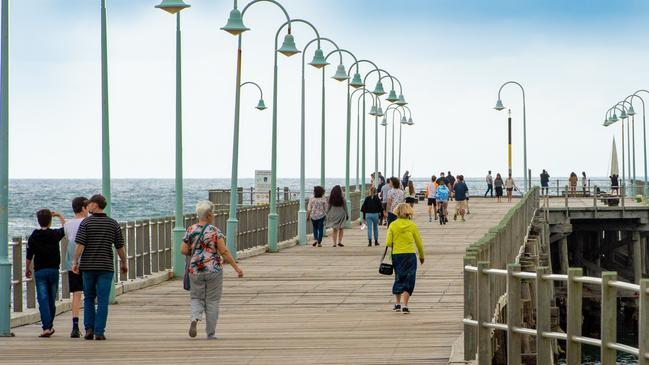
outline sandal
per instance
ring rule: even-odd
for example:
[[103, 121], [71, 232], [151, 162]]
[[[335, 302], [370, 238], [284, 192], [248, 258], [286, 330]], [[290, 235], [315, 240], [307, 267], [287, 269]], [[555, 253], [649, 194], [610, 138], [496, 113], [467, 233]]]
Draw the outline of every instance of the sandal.
[[341, 243], [336, 244], [340, 247], [344, 247], [345, 246]]
[[48, 330], [44, 330], [39, 336], [39, 338], [47, 338], [51, 337], [51, 335], [55, 333], [54, 329], [50, 329]]
[[312, 246], [315, 247], [316, 247], [316, 246], [318, 242], [316, 242], [318, 241], [314, 242]]

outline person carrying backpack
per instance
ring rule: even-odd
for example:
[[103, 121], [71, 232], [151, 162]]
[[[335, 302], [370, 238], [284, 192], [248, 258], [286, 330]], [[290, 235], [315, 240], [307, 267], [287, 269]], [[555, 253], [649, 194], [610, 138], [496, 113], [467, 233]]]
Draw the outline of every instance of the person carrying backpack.
[[450, 192], [447, 186], [444, 184], [441, 178], [437, 180], [439, 185], [436, 192], [436, 199], [438, 206], [439, 215], [439, 219], [440, 225], [447, 223], [448, 219], [447, 217], [448, 213], [448, 204]]

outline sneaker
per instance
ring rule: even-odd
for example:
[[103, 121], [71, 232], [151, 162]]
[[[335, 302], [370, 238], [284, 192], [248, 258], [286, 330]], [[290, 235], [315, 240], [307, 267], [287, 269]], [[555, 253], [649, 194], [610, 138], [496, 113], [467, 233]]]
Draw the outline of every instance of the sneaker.
[[215, 335], [208, 335], [207, 338], [207, 340], [216, 340], [219, 338]]
[[84, 339], [89, 340], [93, 340], [94, 338], [94, 330], [89, 328], [86, 328], [86, 333], [84, 337]]
[[317, 247], [322, 247], [322, 244], [320, 243], [318, 243]]
[[319, 243], [317, 242], [318, 241], [314, 242], [312, 246], [315, 247], [317, 247], [315, 246]]
[[103, 335], [95, 335], [94, 339], [100, 341], [106, 340], [106, 337]]
[[398, 312], [401, 310], [401, 305], [399, 304], [395, 304], [393, 308], [393, 311]]
[[70, 335], [71, 338], [79, 338], [81, 337], [81, 333], [79, 329], [80, 328], [73, 328]]
[[370, 240], [368, 240], [368, 247], [371, 247], [372, 245], [372, 241]]
[[407, 314], [411, 313], [410, 312], [408, 308], [409, 307], [404, 306], [403, 308], [402, 306], [402, 310], [401, 308], [402, 313]]
[[197, 320], [193, 320], [190, 325], [189, 331], [189, 335], [192, 339], [193, 338], [197, 336]]

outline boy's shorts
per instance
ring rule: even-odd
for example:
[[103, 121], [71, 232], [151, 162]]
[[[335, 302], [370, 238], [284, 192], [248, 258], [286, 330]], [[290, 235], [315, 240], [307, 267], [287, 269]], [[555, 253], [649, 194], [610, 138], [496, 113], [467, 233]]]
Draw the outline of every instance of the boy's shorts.
[[436, 205], [436, 199], [434, 198], [428, 198], [427, 203], [428, 206], [432, 206]]
[[71, 271], [68, 271], [68, 276], [69, 292], [71, 293], [78, 292], [82, 292], [83, 290], [83, 282], [81, 274], [77, 274]]

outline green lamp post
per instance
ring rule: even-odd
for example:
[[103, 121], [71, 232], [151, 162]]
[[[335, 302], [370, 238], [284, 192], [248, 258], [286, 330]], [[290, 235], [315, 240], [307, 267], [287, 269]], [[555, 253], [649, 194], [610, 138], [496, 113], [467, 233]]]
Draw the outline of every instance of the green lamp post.
[[522, 85], [515, 81], [509, 81], [502, 84], [498, 92], [498, 99], [495, 107], [494, 107], [497, 111], [501, 111], [505, 109], [505, 108], [501, 100], [501, 92], [503, 88], [507, 85], [512, 84], [519, 86], [522, 92], [523, 108], [523, 143], [524, 155], [523, 159], [524, 163], [524, 175], [523, 173], [525, 189], [526, 192], [529, 188], [528, 178], [527, 159], [527, 149], [526, 126], [526, 108], [525, 91]]
[[[284, 7], [279, 3], [275, 1], [261, 0], [254, 0], [247, 4], [242, 11], [238, 11], [237, 2], [238, 1], [234, 0], [234, 4], [233, 9], [230, 13], [226, 25], [220, 29], [238, 37], [238, 41], [236, 70], [235, 103], [233, 137], [233, 146], [229, 211], [229, 216], [227, 222], [226, 237], [226, 241], [229, 251], [236, 257], [237, 246], [236, 239], [238, 230], [237, 207], [238, 171], [239, 129], [240, 121], [240, 95], [241, 85], [242, 45], [242, 33], [250, 29], [243, 24], [243, 18], [247, 10], [253, 5], [262, 1], [266, 1], [276, 5], [280, 8], [289, 23], [288, 30], [288, 34], [285, 39], [286, 46], [281, 53], [288, 56], [300, 53], [295, 47], [291, 33], [290, 17]], [[275, 51], [275, 78], [273, 102], [273, 132], [275, 134], [276, 124], [276, 99], [277, 87], [276, 83], [277, 69], [277, 42], [276, 40]], [[273, 134], [273, 155], [277, 154], [275, 145], [276, 141], [275, 135]], [[276, 194], [270, 194], [270, 199], [273, 203], [276, 198]], [[271, 247], [271, 251], [276, 251], [276, 240], [274, 246]], [[276, 186], [273, 186], [272, 191], [276, 191]], [[271, 236], [269, 229], [269, 237]]]
[[411, 116], [411, 112], [409, 108], [406, 106], [404, 106], [408, 112], [409, 113], [409, 117], [407, 121], [406, 122], [405, 113], [401, 119], [399, 127], [399, 145], [398, 166], [398, 175], [401, 176], [401, 167], [402, 145], [402, 129], [403, 125], [410, 126], [414, 125], [414, 122]]
[[[304, 48], [302, 54], [301, 77], [301, 114], [300, 137], [300, 188], [299, 199], [298, 222], [298, 241], [300, 245], [306, 245], [306, 220], [307, 214], [305, 204], [306, 195], [305, 190], [305, 95], [305, 55], [308, 48], [312, 43], [317, 42], [318, 47], [315, 52], [313, 59], [309, 64], [316, 68], [322, 69], [324, 75], [325, 66], [329, 64], [324, 56], [321, 46], [321, 41], [326, 41], [330, 43], [339, 51], [340, 49], [337, 44], [328, 38], [320, 37], [318, 32], [314, 26], [305, 21], [299, 20], [294, 20], [304, 22], [310, 25], [316, 33], [317, 37], [307, 43]], [[324, 105], [324, 77], [322, 87], [323, 92], [322, 125], [322, 143], [321, 148], [322, 152], [321, 163], [321, 182], [324, 182], [324, 140], [325, 136]], [[340, 62], [338, 68], [342, 67], [344, 73], [344, 66], [342, 63], [342, 54], [339, 52]], [[338, 81], [347, 80], [345, 78]]]
[[[635, 135], [634, 120], [633, 116], [636, 112], [631, 109], [626, 109], [624, 116], [628, 119], [627, 124], [627, 146], [628, 162], [627, 166], [628, 172], [629, 184], [632, 190], [632, 194], [630, 195], [635, 195], [634, 187], [636, 179], [635, 170]], [[625, 99], [618, 103], [625, 106], [629, 105], [629, 108], [633, 108], [630, 102]], [[631, 114], [628, 112], [634, 112]]]
[[[364, 179], [363, 182], [363, 186], [361, 186], [360, 178], [359, 176], [365, 174], [365, 166], [363, 161], [363, 170], [362, 174], [359, 173], [360, 167], [360, 153], [361, 145], [360, 138], [361, 132], [360, 128], [361, 102], [361, 98], [364, 98], [366, 94], [369, 94], [372, 99], [372, 106], [376, 111], [376, 101], [377, 97], [368, 90], [363, 87], [355, 90], [351, 94], [350, 98], [351, 100], [356, 92], [361, 92], [361, 95], [358, 96], [356, 101], [357, 109], [357, 131], [356, 166], [356, 179], [357, 191], [361, 191], [361, 195], [359, 197], [361, 205], [364, 198]], [[363, 146], [363, 160], [365, 155], [364, 156], [365, 151], [364, 150], [365, 146]], [[364, 137], [364, 130], [363, 135]]]
[[[645, 202], [649, 195], [648, 171], [647, 160], [647, 142], [646, 129], [645, 106], [645, 102], [643, 98], [637, 95], [642, 92], [649, 93], [647, 90], [642, 89], [637, 91], [633, 94], [629, 96], [631, 103], [633, 102], [633, 99], [637, 97], [642, 103], [642, 118], [643, 140], [643, 145], [644, 167], [644, 181], [643, 194], [645, 197]], [[633, 105], [631, 105], [628, 111], [634, 113], [630, 115], [635, 115], [636, 112], [633, 109]]]
[[[392, 138], [392, 142], [391, 147], [392, 145], [391, 164], [391, 176], [395, 176], [394, 171], [395, 173], [395, 141], [394, 120], [395, 112], [399, 112], [399, 119], [403, 121], [402, 119], [405, 118], [399, 109], [399, 108], [403, 109], [403, 107], [395, 104], [390, 104], [386, 109], [386, 115], [388, 111], [392, 111], [392, 130], [391, 134]], [[385, 164], [384, 170], [388, 171], [387, 170], [387, 120], [384, 116], [384, 118], [386, 129], [384, 143], [384, 148], [385, 150], [384, 155], [386, 156], [384, 164]]]
[[10, 299], [11, 295], [11, 263], [8, 257], [8, 242], [10, 241], [8, 231], [8, 182], [9, 177], [8, 160], [9, 149], [8, 126], [8, 74], [9, 48], [8, 50], [9, 28], [8, 24], [9, 18], [9, 0], [2, 0], [1, 4], [0, 27], [0, 101], [0, 242], [0, 337], [8, 337], [13, 336], [11, 329]]
[[[609, 109], [606, 114], [607, 116], [604, 126], [609, 126], [621, 120], [621, 124], [622, 132], [621, 130], [622, 144], [622, 178], [621, 182], [622, 192], [621, 194], [623, 198], [626, 197], [625, 181], [626, 177], [625, 172], [625, 152], [624, 147], [625, 143], [624, 130], [624, 121], [627, 117], [626, 111], [624, 107], [620, 107], [618, 103]], [[620, 119], [617, 116], [616, 111], [621, 111]], [[613, 113], [609, 118], [608, 115], [612, 112]]]
[[183, 185], [183, 162], [182, 139], [182, 83], [181, 60], [181, 34], [180, 11], [191, 6], [180, 0], [163, 0], [161, 4], [154, 6], [176, 16], [176, 73], [175, 128], [176, 143], [175, 154], [175, 224], [173, 230], [173, 272], [175, 277], [180, 277], [184, 274], [185, 258], [180, 251], [183, 236], [185, 232], [184, 222]]

